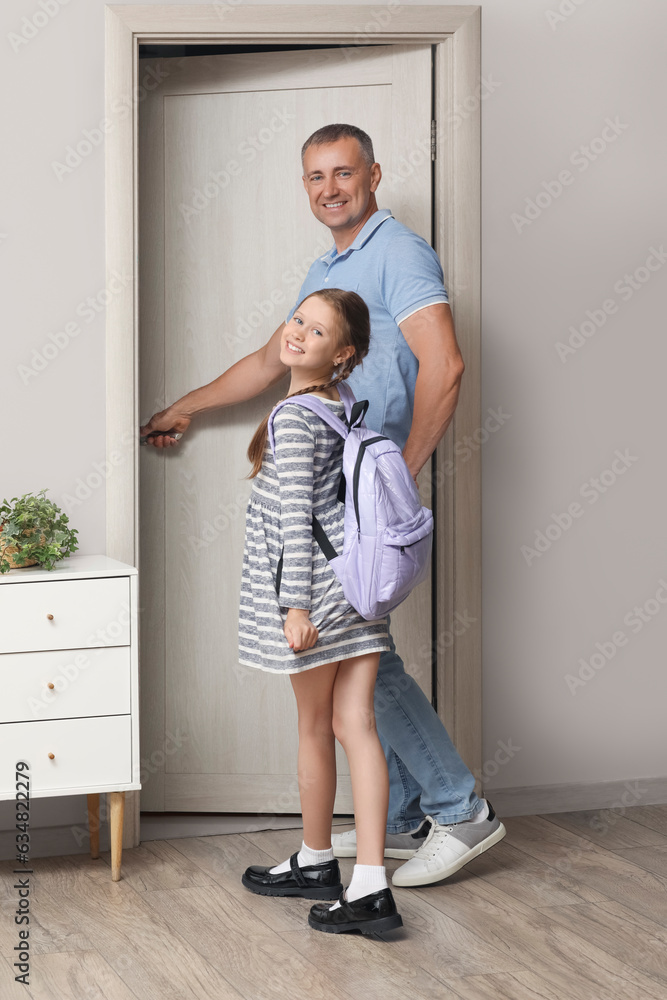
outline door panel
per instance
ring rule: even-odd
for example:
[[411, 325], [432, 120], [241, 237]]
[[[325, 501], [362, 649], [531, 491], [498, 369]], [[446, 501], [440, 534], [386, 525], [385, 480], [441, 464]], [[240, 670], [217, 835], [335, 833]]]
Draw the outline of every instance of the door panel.
[[[331, 233], [313, 217], [300, 181], [300, 148], [307, 135], [328, 121], [350, 121], [369, 132], [384, 173], [377, 203], [428, 239], [431, 223], [430, 157], [426, 154], [430, 130], [431, 55], [429, 46], [371, 47], [160, 60], [161, 86], [147, 98], [140, 114], [141, 252], [141, 419], [199, 385], [203, 385], [265, 342], [290, 310], [311, 261], [332, 246]], [[256, 426], [289, 386], [288, 378], [257, 398], [198, 417], [177, 450], [141, 449], [141, 572], [142, 756], [162, 746], [168, 733], [185, 735], [142, 791], [142, 809], [298, 812], [296, 708], [289, 679], [237, 664], [237, 622], [246, 502], [251, 488], [245, 451]], [[392, 633], [407, 667], [430, 697], [431, 583], [424, 583], [392, 617]], [[351, 811], [347, 762], [340, 751], [337, 811]], [[427, 485], [421, 495], [431, 504]]]

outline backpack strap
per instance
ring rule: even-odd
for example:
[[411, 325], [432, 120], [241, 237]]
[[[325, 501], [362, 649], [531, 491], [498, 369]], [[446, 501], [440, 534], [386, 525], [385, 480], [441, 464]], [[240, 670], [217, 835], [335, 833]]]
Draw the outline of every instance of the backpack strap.
[[357, 401], [352, 391], [347, 382], [343, 382], [338, 385], [340, 395], [345, 406], [346, 422], [349, 430], [354, 426], [365, 427], [364, 419], [369, 405], [369, 400]]
[[316, 540], [328, 561], [336, 557], [337, 553], [318, 519], [313, 514], [312, 519], [312, 524], [313, 534]]
[[[268, 436], [275, 461], [275, 440], [273, 428], [273, 419], [280, 408], [288, 403], [298, 403], [318, 415], [343, 438], [347, 439], [350, 428], [357, 426], [365, 426], [364, 420], [369, 404], [368, 400], [357, 401], [350, 387], [343, 382], [339, 384], [339, 394], [344, 404], [345, 414], [345, 422], [336, 416], [319, 398], [312, 396], [296, 396], [280, 401], [271, 412], [268, 422]], [[312, 514], [312, 531], [315, 538], [328, 561], [336, 557], [337, 553], [318, 519]], [[284, 548], [278, 561], [275, 586], [277, 595], [279, 594], [282, 576]], [[346, 484], [344, 476], [341, 472], [337, 497], [339, 501], [344, 503], [346, 498]]]
[[293, 398], [289, 397], [276, 404], [269, 417], [268, 426], [268, 436], [275, 461], [275, 439], [273, 427], [273, 422], [276, 414], [283, 406], [289, 403], [295, 403], [315, 413], [342, 437], [346, 440], [348, 433], [347, 421], [343, 421], [337, 416], [317, 397], [307, 396], [297, 396]]
[[294, 396], [280, 401], [271, 412], [268, 423], [268, 432], [269, 440], [275, 460], [275, 440], [273, 428], [273, 421], [278, 410], [288, 403], [297, 403], [317, 414], [342, 437], [346, 439], [350, 429], [355, 426], [365, 426], [364, 420], [369, 404], [369, 400], [357, 401], [351, 389], [344, 382], [339, 384], [339, 393], [345, 409], [345, 417], [344, 421], [331, 411], [321, 399], [315, 396]]
[[349, 416], [352, 405], [356, 402], [356, 398], [354, 394], [346, 381], [337, 384], [340, 397], [344, 404], [346, 418]]

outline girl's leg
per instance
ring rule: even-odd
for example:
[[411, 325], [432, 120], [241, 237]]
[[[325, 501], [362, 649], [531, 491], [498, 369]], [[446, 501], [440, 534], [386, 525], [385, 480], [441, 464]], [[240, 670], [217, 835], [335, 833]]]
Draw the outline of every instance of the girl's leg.
[[357, 864], [363, 866], [384, 866], [384, 853], [389, 793], [389, 784], [386, 760], [376, 731], [374, 709], [374, 691], [380, 653], [376, 652], [341, 660], [333, 684], [333, 731], [346, 752], [350, 768], [357, 835]]
[[289, 675], [297, 701], [299, 742], [298, 755], [298, 779], [303, 820], [303, 842], [313, 850], [325, 850], [331, 848], [331, 833], [336, 783], [335, 743], [332, 723], [333, 711], [333, 691], [339, 663], [335, 662], [306, 670], [301, 673]]

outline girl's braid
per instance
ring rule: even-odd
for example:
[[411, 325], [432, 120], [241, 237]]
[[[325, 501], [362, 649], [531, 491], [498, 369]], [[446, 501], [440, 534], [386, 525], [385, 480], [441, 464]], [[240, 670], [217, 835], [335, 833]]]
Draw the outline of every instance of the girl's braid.
[[288, 395], [283, 399], [289, 399], [297, 395], [309, 393], [314, 391], [327, 389], [347, 379], [355, 367], [355, 357], [353, 356], [344, 360], [342, 367], [342, 372], [326, 384], [309, 386]]

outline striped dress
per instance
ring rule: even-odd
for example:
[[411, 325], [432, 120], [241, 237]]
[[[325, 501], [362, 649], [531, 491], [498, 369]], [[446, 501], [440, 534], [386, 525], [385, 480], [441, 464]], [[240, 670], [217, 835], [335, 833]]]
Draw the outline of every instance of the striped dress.
[[[239, 616], [239, 663], [275, 673], [293, 673], [360, 654], [389, 649], [387, 617], [369, 621], [361, 617], [346, 600], [339, 581], [312, 534], [311, 516], [314, 512], [338, 553], [343, 545], [344, 504], [336, 499], [342, 466], [343, 439], [317, 415], [296, 403], [283, 406], [274, 417], [276, 463], [268, 439], [260, 472], [256, 475], [247, 505]], [[320, 631], [315, 646], [295, 652], [289, 646], [283, 630], [288, 608], [308, 609], [311, 622]], [[318, 397], [339, 416], [344, 417], [343, 402]], [[283, 564], [279, 595], [275, 587], [277, 567], [284, 545]]]

